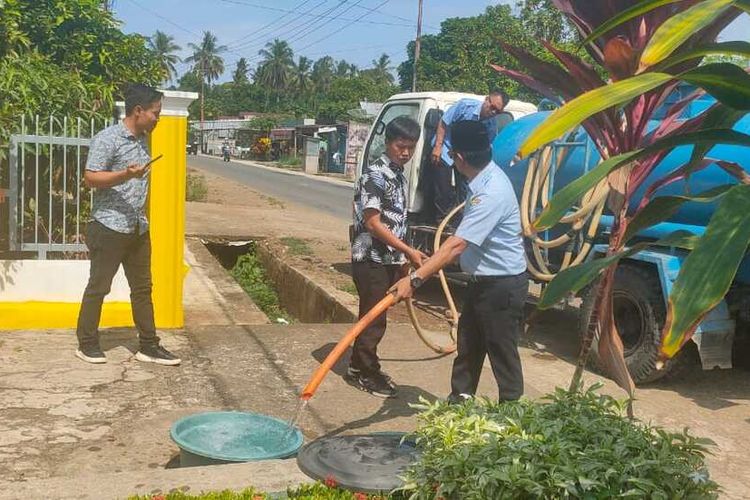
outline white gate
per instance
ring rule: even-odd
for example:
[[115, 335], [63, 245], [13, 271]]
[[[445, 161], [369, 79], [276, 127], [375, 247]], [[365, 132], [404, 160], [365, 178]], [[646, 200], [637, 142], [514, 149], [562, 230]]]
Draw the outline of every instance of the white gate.
[[72, 259], [85, 258], [86, 248], [82, 238], [82, 232], [89, 217], [93, 193], [83, 185], [83, 175], [91, 137], [108, 125], [110, 121], [57, 118], [42, 119], [37, 115], [31, 120], [21, 119], [20, 133], [11, 135], [9, 143], [9, 188], [8, 193], [9, 215], [9, 250], [15, 252], [35, 252], [38, 259]]

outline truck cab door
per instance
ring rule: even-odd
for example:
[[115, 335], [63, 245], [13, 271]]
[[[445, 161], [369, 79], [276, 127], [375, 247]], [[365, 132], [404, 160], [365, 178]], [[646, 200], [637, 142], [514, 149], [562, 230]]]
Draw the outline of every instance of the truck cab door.
[[[355, 182], [360, 177], [364, 168], [379, 158], [385, 151], [385, 128], [392, 120], [399, 116], [407, 116], [413, 119], [423, 127], [424, 121], [429, 109], [436, 107], [433, 99], [415, 98], [413, 99], [400, 99], [386, 102], [370, 131], [366, 145], [357, 168]], [[404, 174], [408, 180], [407, 209], [411, 212], [419, 202], [415, 195], [419, 178], [420, 164], [424, 149], [430, 149], [429, 142], [425, 142], [424, 128], [415, 149], [414, 155], [404, 168]]]

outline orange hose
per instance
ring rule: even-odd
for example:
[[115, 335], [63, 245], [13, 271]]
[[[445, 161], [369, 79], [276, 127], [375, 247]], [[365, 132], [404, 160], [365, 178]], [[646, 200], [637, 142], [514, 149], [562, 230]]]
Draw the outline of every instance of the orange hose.
[[389, 293], [379, 302], [362, 318], [354, 325], [338, 343], [313, 374], [299, 397], [304, 400], [308, 400], [313, 396], [323, 379], [330, 370], [360, 333], [382, 313], [395, 304], [395, 299], [393, 294]]

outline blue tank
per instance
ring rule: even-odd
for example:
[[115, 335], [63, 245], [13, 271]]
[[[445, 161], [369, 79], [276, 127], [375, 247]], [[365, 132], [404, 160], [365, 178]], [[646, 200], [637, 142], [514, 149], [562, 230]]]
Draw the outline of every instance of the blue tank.
[[[552, 113], [548, 111], [527, 116], [505, 126], [493, 142], [493, 160], [508, 174], [520, 201], [528, 165], [528, 159], [513, 163], [513, 159], [521, 144], [537, 126]], [[575, 144], [570, 147], [566, 158], [555, 176], [554, 185], [555, 192], [593, 167], [601, 160], [590, 136], [580, 127], [567, 141]], [[687, 203], [668, 221], [643, 232], [640, 236], [647, 238], [658, 238], [677, 230], [688, 230], [700, 236], [719, 202], [707, 203]], [[693, 174], [688, 181], [679, 181], [659, 189], [655, 196], [666, 195], [696, 194], [723, 184], [735, 184], [737, 180], [715, 164]], [[637, 205], [649, 184], [687, 162], [692, 151], [692, 146], [684, 146], [675, 149], [663, 159], [633, 198], [633, 205]], [[735, 162], [750, 172], [750, 148], [717, 144], [706, 156]], [[692, 103], [685, 113], [686, 117], [694, 116], [704, 110], [713, 102], [709, 97]], [[746, 258], [739, 269], [736, 280], [743, 283], [750, 283], [750, 259]], [[732, 128], [750, 135], [750, 113], [741, 119]], [[602, 226], [606, 228], [611, 222], [612, 216], [603, 216]], [[659, 121], [654, 121], [650, 126], [654, 128]], [[678, 99], [678, 94], [670, 100]]]

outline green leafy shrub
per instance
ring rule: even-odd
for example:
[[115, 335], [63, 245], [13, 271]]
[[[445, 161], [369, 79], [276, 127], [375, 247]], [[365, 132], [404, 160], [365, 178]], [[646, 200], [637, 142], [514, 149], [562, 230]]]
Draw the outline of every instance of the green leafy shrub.
[[422, 402], [416, 441], [423, 452], [421, 460], [408, 471], [404, 491], [414, 499], [434, 499], [565, 498], [599, 499], [618, 497], [643, 498], [713, 498], [717, 496], [718, 485], [710, 480], [704, 461], [710, 441], [689, 436], [688, 432], [673, 433], [624, 417], [624, 403], [596, 392], [599, 386], [593, 386], [588, 390], [572, 393], [560, 389], [538, 402], [528, 401], [498, 403], [474, 398], [461, 405]]
[[231, 270], [231, 274], [257, 305], [273, 322], [281, 318], [290, 323], [291, 318], [280, 305], [277, 293], [269, 283], [264, 268], [254, 253], [248, 253], [239, 257], [235, 265]]

